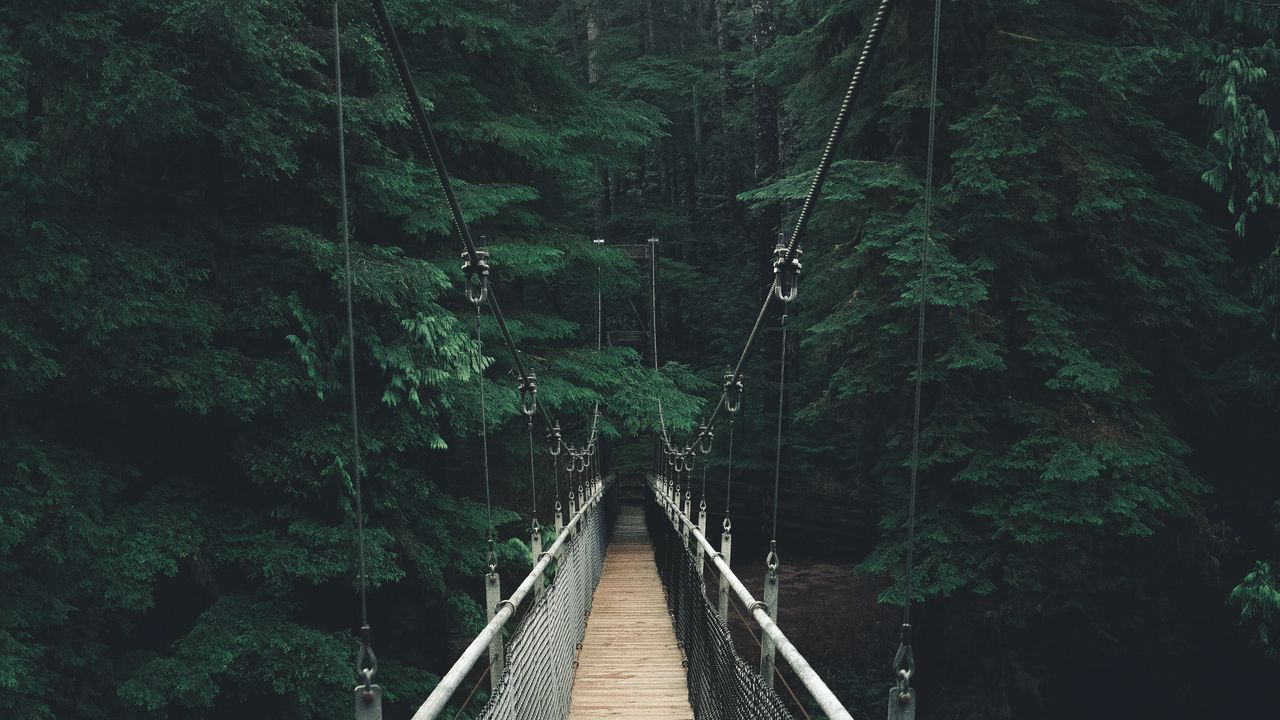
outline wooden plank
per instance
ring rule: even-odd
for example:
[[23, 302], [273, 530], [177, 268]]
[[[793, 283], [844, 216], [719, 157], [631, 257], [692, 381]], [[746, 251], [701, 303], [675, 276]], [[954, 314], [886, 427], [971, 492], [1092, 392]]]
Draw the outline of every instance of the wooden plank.
[[588, 621], [574, 681], [570, 720], [693, 720], [688, 694], [687, 678], [663, 593], [641, 507], [626, 503], [618, 517]]

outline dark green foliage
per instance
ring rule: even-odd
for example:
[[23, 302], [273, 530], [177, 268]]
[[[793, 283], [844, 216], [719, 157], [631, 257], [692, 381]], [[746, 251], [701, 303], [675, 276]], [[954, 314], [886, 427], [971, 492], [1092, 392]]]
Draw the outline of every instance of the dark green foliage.
[[[1225, 687], [1273, 670], [1278, 621], [1274, 443], [1280, 405], [1280, 151], [1277, 146], [1280, 11], [1238, 1], [959, 0], [944, 2], [937, 190], [928, 285], [919, 281], [931, 2], [898, 2], [804, 244], [805, 277], [792, 316], [781, 551], [854, 555], [888, 604], [900, 600], [917, 302], [928, 308], [917, 576], [921, 681], [939, 718], [1097, 716], [1078, 687], [1165, 688], [1161, 715], [1206, 717]], [[347, 376], [328, 3], [111, 0], [92, 4], [20, 1], [7, 4], [0, 34], [0, 623], [0, 714], [17, 717], [330, 718], [348, 713], [357, 620]], [[620, 463], [645, 456], [659, 398], [678, 438], [691, 431], [739, 351], [768, 281], [767, 252], [804, 195], [874, 4], [868, 0], [430, 1], [389, 2], [468, 219], [491, 251], [497, 289], [546, 407], [580, 443], [596, 403]], [[508, 355], [487, 312], [476, 359], [474, 308], [466, 303], [448, 214], [365, 1], [342, 0], [355, 316], [374, 637], [391, 714], [406, 717], [480, 623], [486, 513], [479, 469], [477, 379], [487, 382], [499, 563], [510, 576], [528, 568], [526, 442]], [[735, 527], [747, 557], [768, 518], [780, 339], [773, 314], [746, 366], [747, 399], [736, 428]], [[647, 267], [588, 240], [637, 243], [660, 236], [658, 354], [594, 344], [596, 274], [602, 279], [606, 330], [650, 330]], [[868, 716], [879, 712], [893, 647], [859, 647], [821, 671]], [[807, 493], [821, 491], [859, 505], [865, 533], [819, 548], [798, 521]], [[720, 423], [711, 476], [722, 477], [725, 425]], [[1171, 675], [1144, 681], [1135, 666]]]
[[[0, 713], [30, 717], [222, 717], [252, 707], [276, 717], [335, 717], [346, 706], [353, 677], [354, 565], [340, 248], [335, 244], [336, 182], [328, 8], [307, 3], [164, 3], [141, 0], [104, 3], [88, 10], [62, 3], [20, 3], [7, 9], [0, 73], [4, 266], [0, 334], [4, 413], [1, 520]], [[471, 320], [457, 292], [457, 261], [435, 177], [420, 160], [399, 93], [363, 2], [343, 3], [351, 161], [357, 348], [370, 525], [367, 538], [375, 624], [413, 597], [416, 614], [441, 618], [413, 637], [377, 627], [391, 697], [413, 703], [446, 659], [439, 631], [472, 632], [482, 614], [464, 580], [482, 572], [485, 513], [474, 446], [476, 374]], [[581, 351], [592, 315], [554, 305], [563, 278], [589, 288], [596, 263], [613, 275], [622, 265], [595, 252], [559, 209], [580, 200], [595, 163], [641, 146], [659, 133], [660, 116], [646, 104], [592, 94], [558, 61], [537, 25], [504, 4], [395, 3], [426, 97], [443, 108], [442, 141], [458, 169], [460, 202], [479, 230], [502, 239], [491, 247], [514, 333], [546, 378], [540, 396], [551, 411], [580, 419], [598, 399], [610, 416], [605, 435], [648, 429], [634, 387], [650, 384], [632, 354]], [[518, 411], [495, 330], [486, 318], [492, 426], [500, 436]], [[528, 509], [518, 465], [498, 462], [498, 502]], [[676, 385], [701, 390], [672, 366], [662, 391], [684, 424], [694, 411]], [[522, 542], [502, 542], [499, 561], [515, 571], [529, 563]], [[500, 508], [494, 521], [506, 527], [520, 515]]]

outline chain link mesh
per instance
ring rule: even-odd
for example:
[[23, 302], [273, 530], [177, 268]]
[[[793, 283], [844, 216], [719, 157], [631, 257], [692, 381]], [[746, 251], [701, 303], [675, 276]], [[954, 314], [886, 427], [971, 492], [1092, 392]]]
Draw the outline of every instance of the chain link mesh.
[[587, 511], [559, 557], [554, 580], [521, 621], [506, 646], [506, 667], [499, 687], [477, 717], [487, 720], [562, 720], [569, 715], [576, 651], [584, 636], [587, 615], [602, 572], [610, 525], [615, 514], [616, 484], [597, 506]]
[[794, 720], [781, 697], [765, 683], [756, 670], [739, 657], [727, 627], [708, 598], [702, 577], [698, 574], [695, 560], [681, 535], [650, 495], [646, 501], [646, 520], [653, 543], [660, 577], [666, 590], [669, 609], [672, 613], [677, 640], [681, 643], [687, 660], [690, 701], [697, 720]]

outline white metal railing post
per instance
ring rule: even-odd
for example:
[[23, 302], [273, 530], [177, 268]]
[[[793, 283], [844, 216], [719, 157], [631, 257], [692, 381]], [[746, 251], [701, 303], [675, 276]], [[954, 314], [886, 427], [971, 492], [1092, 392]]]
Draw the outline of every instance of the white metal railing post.
[[[495, 633], [489, 643], [490, 679], [492, 691], [496, 692], [500, 686], [504, 668], [504, 652], [503, 641], [500, 633]], [[495, 568], [486, 577], [486, 599], [487, 617], [490, 622], [494, 619], [501, 603], [501, 587], [500, 578]]]
[[[757, 601], [731, 570], [725, 541], [729, 534], [729, 524], [726, 518], [726, 531], [722, 539], [721, 551], [717, 552], [701, 532], [694, 533], [702, 551], [710, 559], [720, 573], [722, 589], [727, 584], [761, 629], [763, 636], [768, 636], [777, 651], [783, 658], [829, 720], [852, 720], [852, 716], [817, 673], [781, 630], [762, 603]], [[677, 511], [679, 523], [686, 527], [694, 527], [693, 521]], [[727, 616], [727, 594], [721, 590], [722, 617]]]
[[[691, 493], [687, 488], [684, 493], [683, 504], [683, 512], [686, 516], [690, 516], [692, 511], [691, 498]], [[692, 539], [692, 535], [690, 531], [682, 529], [681, 533], [686, 545], [692, 551], [696, 551], [696, 547], [691, 543]]]
[[355, 720], [382, 720], [382, 689], [377, 685], [360, 685], [355, 688], [354, 712]]
[[564, 528], [565, 532], [556, 538], [548, 550], [541, 555], [532, 569], [507, 600], [500, 600], [500, 589], [495, 568], [491, 566], [490, 573], [486, 578], [486, 601], [490, 620], [463, 652], [414, 714], [411, 720], [434, 720], [439, 717], [468, 674], [472, 671], [488, 651], [492, 663], [495, 646], [499, 652], [498, 661], [491, 669], [495, 689], [502, 672], [502, 657], [501, 630], [514, 614], [516, 609], [532, 592], [536, 579], [543, 575], [553, 558], [557, 557], [571, 537], [584, 521], [585, 514], [580, 511], [574, 513]]
[[[536, 565], [542, 553], [542, 536], [540, 527], [535, 517], [532, 524], [530, 542], [530, 555], [531, 565]], [[537, 579], [534, 586], [535, 601], [540, 600], [545, 590], [545, 578], [540, 575]]]
[[[707, 518], [707, 508], [705, 498], [700, 499], [698, 521], [698, 529], [701, 534], [705, 536], [706, 532]], [[692, 540], [691, 545], [698, 560], [697, 565], [697, 571], [700, 580], [704, 578], [705, 572], [705, 560], [701, 552], [697, 551], [696, 540]]]
[[[770, 619], [776, 623], [778, 616], [779, 589], [778, 558], [776, 552], [776, 546], [771, 543], [771, 548], [766, 561], [767, 569], [764, 584], [764, 602]], [[760, 674], [769, 688], [774, 686], [774, 676], [776, 648], [772, 639], [767, 634], [763, 634], [761, 640]]]
[[[722, 571], [719, 576], [718, 614], [723, 622], [728, 623], [729, 597], [730, 588], [728, 574]], [[727, 516], [724, 521], [719, 553], [722, 557], [726, 568], [730, 566], [732, 543], [731, 522]]]

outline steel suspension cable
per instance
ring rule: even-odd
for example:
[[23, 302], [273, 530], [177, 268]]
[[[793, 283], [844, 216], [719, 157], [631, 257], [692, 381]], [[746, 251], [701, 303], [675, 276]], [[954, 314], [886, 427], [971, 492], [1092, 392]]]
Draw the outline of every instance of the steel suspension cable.
[[[801, 239], [809, 221], [813, 209], [824, 185], [834, 158], [835, 151], [845, 131], [854, 103], [861, 88], [866, 69], [880, 37], [891, 7], [892, 0], [881, 0], [874, 14], [853, 73], [837, 114], [809, 189], [791, 234], [783, 260], [788, 262], [795, 257]], [[774, 300], [777, 283], [776, 277], [765, 295], [754, 323], [732, 372], [733, 380], [739, 379], [746, 360], [761, 328], [769, 307]], [[706, 425], [710, 428], [724, 403], [725, 397], [722, 393]]]
[[[382, 0], [370, 0], [384, 44], [388, 48], [404, 95], [409, 112], [420, 141], [427, 150], [444, 193], [449, 210], [454, 233], [464, 246], [470, 262], [477, 265], [482, 259], [456, 198], [449, 173], [436, 139], [433, 127], [424, 109], [393, 23]], [[495, 293], [490, 288], [486, 294], [488, 303], [522, 383], [529, 381], [531, 375], [526, 368], [506, 321]], [[540, 403], [539, 408], [546, 424], [549, 428], [553, 421]]]
[[357, 661], [357, 671], [367, 690], [370, 685], [378, 663], [372, 649], [367, 599], [368, 589], [362, 485], [355, 356], [356, 352], [353, 311], [353, 287], [346, 168], [345, 129], [342, 78], [340, 25], [337, 0], [333, 1], [333, 44], [338, 156], [340, 215], [340, 230], [344, 255], [344, 282], [348, 353], [348, 378], [350, 390], [351, 446], [351, 477], [354, 485], [357, 534], [360, 611], [362, 644], [360, 656]]
[[857, 62], [826, 143], [816, 171], [787, 245], [787, 258], [793, 257], [834, 159], [835, 151], [845, 131], [856, 97], [861, 89], [862, 79], [887, 17], [891, 0], [881, 0], [877, 8]]
[[926, 306], [929, 276], [929, 246], [931, 242], [936, 134], [937, 96], [940, 43], [941, 0], [935, 0], [932, 33], [928, 133], [924, 195], [923, 234], [921, 247], [917, 321], [911, 452], [904, 581], [903, 616], [900, 644], [893, 664], [901, 679], [901, 687], [905, 698], [915, 667], [912, 645], [912, 628], [910, 614], [913, 594], [914, 548], [919, 467], [920, 436], [925, 342], [926, 338]]
[[406, 98], [408, 107], [420, 140], [427, 150], [440, 181], [449, 209], [454, 230], [464, 245], [472, 261], [479, 261], [477, 250], [453, 190], [449, 174], [436, 140], [432, 125], [423, 107], [393, 24], [382, 0], [371, 0], [372, 8], [378, 21], [383, 41], [389, 49], [397, 75]]

